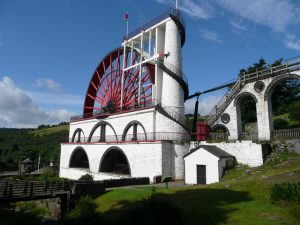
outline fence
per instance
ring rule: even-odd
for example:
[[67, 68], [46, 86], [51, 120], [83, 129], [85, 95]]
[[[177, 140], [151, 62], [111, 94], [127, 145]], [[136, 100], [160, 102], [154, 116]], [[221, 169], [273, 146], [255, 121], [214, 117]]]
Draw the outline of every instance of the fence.
[[272, 139], [300, 139], [300, 128], [296, 128], [294, 129], [286, 129], [274, 130], [272, 133]]
[[[122, 135], [114, 135], [96, 136], [92, 136], [90, 139], [86, 138], [80, 138], [80, 140], [76, 139], [75, 138], [74, 143], [101, 143], [101, 142], [106, 143], [110, 143], [131, 142], [140, 142], [144, 141], [148, 142], [157, 141], [190, 141], [190, 135], [187, 133], [165, 132], [151, 132], [147, 133], [141, 133], [131, 134], [133, 133]], [[72, 138], [68, 138], [70, 139], [63, 139], [62, 142], [67, 143], [72, 143]]]
[[241, 132], [239, 135], [239, 139], [242, 140], [258, 140], [258, 133], [256, 132]]

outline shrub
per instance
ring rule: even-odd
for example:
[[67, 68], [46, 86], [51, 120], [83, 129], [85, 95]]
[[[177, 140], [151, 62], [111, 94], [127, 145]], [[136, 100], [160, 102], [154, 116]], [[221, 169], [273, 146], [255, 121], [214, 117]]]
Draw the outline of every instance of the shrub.
[[277, 119], [275, 119], [274, 122], [274, 128], [277, 129], [283, 129], [287, 127], [288, 123], [285, 119], [279, 118]]
[[82, 175], [79, 179], [79, 180], [84, 181], [93, 181], [93, 176], [89, 174], [84, 174], [86, 175]]
[[292, 202], [296, 202], [300, 203], [300, 182], [296, 183], [284, 182], [286, 183], [277, 184], [273, 185], [271, 189], [271, 201], [275, 203], [275, 202], [282, 201]]
[[291, 105], [289, 107], [289, 118], [296, 121], [300, 121], [300, 101], [297, 101], [295, 102]]

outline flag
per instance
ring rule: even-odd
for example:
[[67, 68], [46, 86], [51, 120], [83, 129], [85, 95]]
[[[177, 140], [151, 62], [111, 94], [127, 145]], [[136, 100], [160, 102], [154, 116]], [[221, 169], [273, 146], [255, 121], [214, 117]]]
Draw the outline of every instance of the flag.
[[125, 13], [123, 17], [125, 19], [123, 20], [128, 20], [128, 13]]

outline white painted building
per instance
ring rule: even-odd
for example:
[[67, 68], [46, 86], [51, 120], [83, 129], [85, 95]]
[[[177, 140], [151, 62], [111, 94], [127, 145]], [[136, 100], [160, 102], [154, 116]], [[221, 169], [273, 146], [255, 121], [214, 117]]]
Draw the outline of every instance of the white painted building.
[[70, 125], [69, 140], [61, 144], [60, 167], [60, 176], [71, 179], [79, 179], [82, 175], [89, 174], [93, 176], [95, 180], [110, 179], [116, 179], [124, 177], [149, 177], [151, 182], [155, 176], [170, 176], [176, 179], [183, 179], [184, 173], [183, 155], [188, 152], [190, 143], [190, 136], [184, 125], [184, 102], [188, 94], [188, 86], [182, 72], [182, 62], [181, 49], [185, 40], [185, 30], [178, 10], [171, 9], [125, 37], [121, 47], [114, 50], [105, 56], [96, 69], [88, 87], [82, 116], [72, 117]]
[[219, 182], [221, 177], [223, 176], [226, 169], [234, 168], [235, 161], [235, 157], [232, 155], [215, 146], [211, 145], [201, 145], [196, 148], [191, 150], [189, 153], [184, 156], [185, 168], [185, 184], [209, 184]]
[[[82, 115], [71, 118], [69, 137], [61, 146], [60, 163], [60, 177], [72, 179], [77, 179], [86, 174], [92, 175], [94, 180], [115, 179], [126, 177], [148, 177], [152, 183], [156, 176], [170, 176], [174, 179], [186, 179], [186, 183], [195, 184], [197, 165], [206, 166], [206, 183], [218, 182], [221, 174], [220, 167], [224, 168], [223, 155], [226, 159], [235, 156], [238, 162], [257, 167], [263, 163], [263, 146], [252, 142], [220, 143], [213, 147], [205, 145], [188, 153], [191, 147], [190, 135], [185, 126], [184, 103], [189, 94], [187, 81], [182, 71], [182, 60], [181, 49], [185, 41], [185, 30], [178, 10], [171, 9], [140, 28], [125, 36], [121, 47], [113, 50], [102, 59], [92, 76], [88, 86]], [[230, 126], [232, 138], [237, 128]], [[236, 120], [232, 119], [229, 124]], [[219, 155], [214, 154], [216, 151]]]

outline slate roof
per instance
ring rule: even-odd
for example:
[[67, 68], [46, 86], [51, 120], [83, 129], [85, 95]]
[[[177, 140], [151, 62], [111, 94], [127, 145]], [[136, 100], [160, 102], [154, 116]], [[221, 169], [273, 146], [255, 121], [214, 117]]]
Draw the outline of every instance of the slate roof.
[[205, 150], [219, 158], [234, 158], [234, 156], [217, 147], [218, 146], [210, 145], [200, 145], [196, 148], [192, 149], [188, 153], [184, 155], [184, 158], [202, 148], [202, 149], [206, 149]]

